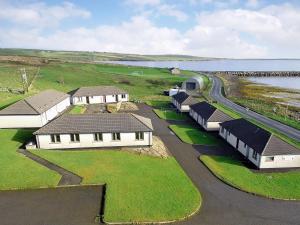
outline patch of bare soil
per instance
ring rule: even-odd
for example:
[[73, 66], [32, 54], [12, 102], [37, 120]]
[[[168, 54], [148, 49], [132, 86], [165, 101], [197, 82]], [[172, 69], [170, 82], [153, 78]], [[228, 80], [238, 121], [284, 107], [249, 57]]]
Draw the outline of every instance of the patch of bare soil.
[[153, 145], [150, 147], [141, 147], [137, 148], [123, 147], [122, 150], [126, 151], [133, 152], [144, 155], [149, 155], [162, 158], [166, 158], [170, 156], [170, 152], [169, 151], [163, 142], [159, 137], [155, 136], [153, 136]]
[[139, 109], [137, 105], [135, 103], [131, 102], [122, 102], [120, 109], [120, 111], [137, 111]]
[[19, 64], [32, 65], [39, 66], [44, 65], [48, 63], [48, 59], [40, 58], [36, 57], [14, 56], [0, 56], [0, 62], [10, 62]]

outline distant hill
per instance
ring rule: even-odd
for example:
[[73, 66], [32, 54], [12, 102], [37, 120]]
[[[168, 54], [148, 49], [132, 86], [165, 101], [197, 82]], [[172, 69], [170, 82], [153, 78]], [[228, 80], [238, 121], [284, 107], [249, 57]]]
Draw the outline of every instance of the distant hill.
[[16, 49], [0, 48], [0, 56], [14, 56], [35, 57], [47, 59], [52, 60], [71, 61], [76, 62], [87, 62], [110, 61], [194, 61], [207, 60], [211, 60], [214, 58], [199, 57], [195, 56], [183, 55], [169, 55], [171, 54], [163, 55], [150, 55], [128, 54], [117, 53], [99, 52], [75, 51], [61, 51], [45, 50], [23, 49]]

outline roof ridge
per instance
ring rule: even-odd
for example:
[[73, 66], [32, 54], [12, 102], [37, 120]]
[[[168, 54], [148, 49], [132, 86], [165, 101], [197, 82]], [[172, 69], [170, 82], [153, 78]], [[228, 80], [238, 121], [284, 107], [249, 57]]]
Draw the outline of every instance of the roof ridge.
[[150, 129], [153, 130], [153, 128], [152, 124], [150, 125], [152, 126], [150, 126], [140, 119], [139, 117], [141, 117], [145, 119], [149, 119], [151, 123], [151, 120], [151, 119], [145, 117], [132, 113], [129, 114], [131, 115], [137, 119], [137, 120]]
[[40, 114], [27, 100], [26, 98], [22, 100], [24, 101], [24, 102], [36, 112], [39, 114]]

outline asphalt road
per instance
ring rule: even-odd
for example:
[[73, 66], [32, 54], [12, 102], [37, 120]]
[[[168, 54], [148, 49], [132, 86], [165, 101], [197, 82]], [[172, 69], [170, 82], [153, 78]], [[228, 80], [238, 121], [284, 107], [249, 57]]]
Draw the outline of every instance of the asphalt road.
[[241, 114], [247, 118], [250, 118], [255, 120], [265, 125], [277, 130], [291, 138], [296, 139], [294, 140], [300, 141], [300, 130], [294, 128], [286, 125], [279, 122], [266, 117], [250, 110], [247, 110], [243, 107], [234, 103], [223, 96], [221, 91], [222, 87], [222, 84], [221, 79], [215, 76], [210, 76], [213, 80], [213, 84], [212, 89], [210, 94], [212, 98], [226, 106], [232, 109]]
[[[203, 199], [202, 206], [199, 212], [185, 221], [174, 223], [178, 225], [299, 225], [300, 217], [300, 201], [292, 201], [274, 200], [249, 194], [234, 188], [224, 183], [215, 177], [198, 159], [201, 154], [219, 154], [215, 147], [195, 146], [181, 142], [168, 128], [170, 123], [157, 117], [151, 109], [152, 108], [143, 104], [139, 105], [140, 110], [136, 113], [152, 119], [154, 130], [154, 134], [160, 137], [186, 173], [190, 178], [201, 193]], [[224, 143], [224, 145], [218, 150], [224, 153], [233, 151], [232, 147]]]

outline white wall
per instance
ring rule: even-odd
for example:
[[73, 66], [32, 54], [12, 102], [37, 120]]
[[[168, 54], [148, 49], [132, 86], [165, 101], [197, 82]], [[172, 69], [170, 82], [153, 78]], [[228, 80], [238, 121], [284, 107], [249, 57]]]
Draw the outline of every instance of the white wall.
[[[112, 103], [116, 102], [116, 95], [108, 95], [104, 96], [89, 96], [89, 103], [91, 104], [108, 103]], [[86, 97], [87, 96], [84, 96], [80, 97], [72, 97], [72, 104], [76, 105], [80, 105], [87, 104]], [[118, 102], [124, 102], [129, 101], [129, 96], [127, 93], [123, 99], [121, 94], [120, 93], [118, 96]]]
[[276, 155], [278, 156], [273, 156], [275, 160], [270, 162], [266, 161], [267, 157], [268, 156], [262, 156], [261, 159], [260, 164], [260, 168], [287, 168], [300, 167], [300, 155]]
[[220, 123], [218, 122], [207, 122], [207, 125], [206, 126], [202, 126], [208, 131], [218, 131], [220, 127]]
[[258, 167], [259, 167], [260, 163], [260, 159], [261, 155], [259, 154], [257, 154], [257, 159], [254, 159], [253, 156], [253, 151], [255, 151], [251, 148], [249, 148], [249, 155], [248, 159]]
[[[245, 156], [247, 156], [247, 154], [249, 147], [246, 145], [245, 147], [245, 143], [243, 141], [239, 140], [238, 149], [239, 152]], [[250, 154], [249, 156], [251, 157]]]
[[1, 115], [0, 118], [0, 128], [30, 128], [41, 127], [43, 126], [42, 119], [41, 115], [11, 115], [13, 116], [5, 115]]
[[190, 106], [188, 105], [181, 105], [180, 111], [183, 112], [189, 112], [190, 108]]
[[70, 106], [70, 98], [68, 97], [59, 103], [40, 115], [0, 115], [0, 128], [32, 128], [41, 127], [48, 123], [48, 122], [54, 118], [61, 112]]
[[227, 137], [227, 142], [235, 148], [236, 148], [237, 140], [237, 138], [232, 134], [228, 132]]
[[75, 143], [70, 141], [70, 134], [64, 134], [60, 135], [61, 143], [51, 143], [51, 135], [36, 135], [37, 142], [39, 148], [46, 149], [57, 149], [80, 148], [87, 148], [104, 147], [108, 147], [131, 146], [145, 146], [152, 145], [152, 132], [144, 132], [144, 140], [139, 141], [135, 139], [135, 133], [121, 133], [121, 141], [112, 141], [112, 133], [103, 133], [103, 141], [95, 142], [94, 139], [94, 134], [80, 134], [80, 142]]

